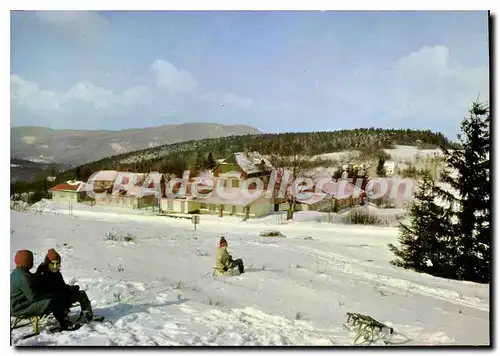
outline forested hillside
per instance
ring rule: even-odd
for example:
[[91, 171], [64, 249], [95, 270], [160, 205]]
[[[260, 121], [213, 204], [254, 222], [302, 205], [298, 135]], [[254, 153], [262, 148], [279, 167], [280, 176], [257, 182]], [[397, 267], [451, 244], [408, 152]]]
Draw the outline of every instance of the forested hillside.
[[[86, 180], [93, 173], [100, 170], [112, 169], [141, 172], [156, 171], [173, 173], [177, 174], [187, 169], [198, 170], [206, 167], [208, 155], [215, 159], [227, 157], [230, 153], [240, 151], [257, 151], [263, 154], [278, 153], [285, 147], [296, 146], [301, 147], [301, 153], [312, 155], [355, 149], [370, 150], [374, 152], [381, 148], [390, 148], [394, 145], [418, 145], [424, 148], [434, 148], [439, 146], [454, 147], [442, 134], [432, 132], [428, 130], [406, 130], [367, 128], [358, 129], [324, 132], [264, 134], [236, 136], [181, 142], [104, 158], [98, 161], [88, 163], [60, 173], [54, 183], [65, 181], [71, 179]], [[38, 181], [28, 185], [20, 181], [11, 185], [11, 192], [22, 192], [27, 190], [42, 191], [45, 195], [46, 185], [42, 175]]]

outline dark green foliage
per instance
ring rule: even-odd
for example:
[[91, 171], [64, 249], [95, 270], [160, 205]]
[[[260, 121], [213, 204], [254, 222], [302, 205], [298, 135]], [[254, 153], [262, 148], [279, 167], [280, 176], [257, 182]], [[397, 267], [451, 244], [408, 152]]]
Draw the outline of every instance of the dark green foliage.
[[216, 164], [213, 158], [211, 151], [208, 155], [207, 160], [206, 168], [209, 169], [214, 169]]
[[[395, 265], [439, 276], [488, 284], [491, 278], [491, 263], [490, 198], [491, 194], [490, 171], [490, 135], [489, 131], [490, 119], [488, 106], [474, 102], [469, 112], [469, 117], [464, 119], [461, 124], [462, 135], [459, 135], [459, 149], [452, 151], [444, 147], [442, 148], [447, 168], [442, 180], [450, 186], [451, 190], [435, 186], [426, 171], [422, 185], [415, 196], [415, 200], [411, 208], [411, 221], [409, 226], [401, 225], [399, 249], [390, 244], [390, 248], [396, 255]], [[436, 205], [435, 200], [437, 196], [449, 204]], [[431, 265], [426, 264], [427, 259], [431, 261]]]
[[155, 167], [158, 172], [165, 173], [171, 173], [178, 177], [182, 177], [184, 172], [184, 171], [188, 170], [188, 162], [180, 156], [176, 156], [169, 159], [165, 159], [161, 161], [158, 167]]
[[421, 173], [421, 171], [411, 164], [409, 164], [407, 168], [400, 172], [400, 175], [404, 178], [418, 178]]
[[349, 211], [344, 218], [345, 223], [351, 224], [374, 225], [380, 225], [381, 223], [380, 219], [374, 214], [366, 210], [362, 209], [358, 209], [354, 208]]
[[378, 163], [377, 167], [376, 172], [379, 177], [385, 177], [386, 175], [386, 171], [384, 167], [385, 161], [386, 160], [382, 157], [379, 157]]
[[[221, 138], [182, 142], [121, 154], [85, 164], [60, 173], [51, 186], [72, 179], [76, 176], [76, 169], [80, 169], [82, 182], [88, 180], [91, 174], [100, 170], [111, 169], [134, 172], [145, 172], [156, 171], [180, 174], [186, 169], [192, 169], [196, 161], [191, 161], [198, 151], [207, 156], [207, 168], [215, 168], [215, 159], [228, 157], [232, 153], [240, 151], [257, 151], [263, 154], [280, 153], [287, 147], [294, 146], [301, 147], [301, 153], [311, 155], [340, 151], [350, 149], [360, 149], [369, 153], [382, 148], [390, 148], [394, 145], [414, 145], [418, 139], [430, 147], [435, 147], [442, 145], [449, 147], [454, 147], [442, 134], [432, 132], [428, 130], [393, 130], [370, 128], [335, 131], [295, 133], [265, 134], [238, 136], [230, 136]], [[40, 181], [22, 185], [23, 187], [11, 185], [11, 191], [17, 191], [24, 192], [30, 190], [35, 191], [40, 188]]]
[[490, 199], [491, 193], [490, 170], [490, 116], [489, 109], [485, 104], [473, 103], [468, 117], [462, 121], [461, 128], [462, 134], [458, 138], [462, 149], [453, 151], [443, 148], [446, 164], [455, 171], [455, 175], [448, 172], [442, 177], [443, 181], [451, 186], [459, 194], [453, 195], [443, 189], [440, 193], [441, 197], [458, 207], [452, 212], [456, 219], [451, 225], [451, 230], [458, 241], [455, 259], [456, 273], [456, 278], [485, 283], [490, 281], [491, 275], [491, 249], [490, 213], [491, 205]]
[[343, 170], [342, 167], [339, 167], [332, 176], [332, 179], [337, 180], [342, 179], [342, 173], [345, 172], [346, 174], [347, 180], [358, 187], [363, 191], [364, 191], [370, 179], [366, 170], [355, 168], [351, 164], [347, 169]]
[[[143, 171], [144, 165], [139, 162], [150, 162], [155, 169], [155, 163], [180, 158], [185, 159], [186, 155], [190, 156], [195, 152], [204, 152], [207, 156], [208, 165], [215, 164], [215, 158], [226, 158], [232, 153], [240, 151], [257, 151], [263, 154], [270, 154], [280, 152], [287, 147], [295, 145], [301, 147], [301, 153], [314, 155], [324, 153], [335, 152], [348, 149], [360, 149], [364, 147], [373, 152], [373, 148], [368, 149], [371, 145], [377, 148], [390, 148], [394, 145], [414, 145], [417, 139], [434, 147], [442, 145], [446, 147], [454, 147], [441, 133], [434, 133], [428, 130], [391, 130], [370, 128], [366, 129], [345, 130], [328, 132], [266, 134], [239, 136], [232, 136], [214, 139], [182, 142], [122, 154], [82, 165], [81, 168], [89, 168], [93, 171], [104, 169], [114, 169], [119, 165], [122, 170], [137, 171]], [[60, 177], [66, 178], [74, 169], [61, 173]]]
[[455, 242], [449, 237], [449, 227], [445, 209], [435, 203], [438, 193], [435, 183], [427, 171], [424, 173], [422, 182], [414, 196], [414, 200], [410, 207], [410, 220], [409, 224], [404, 224], [400, 222], [399, 235], [399, 248], [389, 243], [390, 250], [395, 254], [396, 258], [391, 263], [397, 266], [440, 276], [451, 276], [449, 254], [453, 252]]

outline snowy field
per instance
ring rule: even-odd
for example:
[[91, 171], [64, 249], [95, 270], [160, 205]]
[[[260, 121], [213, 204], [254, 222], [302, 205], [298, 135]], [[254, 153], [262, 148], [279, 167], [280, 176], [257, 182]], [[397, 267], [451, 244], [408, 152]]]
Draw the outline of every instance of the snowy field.
[[[420, 149], [416, 146], [396, 145], [394, 149], [383, 149], [386, 153], [390, 154], [391, 158], [390, 160], [402, 162], [407, 161], [414, 163], [419, 156], [422, 160], [423, 159], [437, 155], [442, 155], [440, 148], [434, 149]], [[330, 153], [321, 154], [314, 157], [325, 159], [332, 159], [341, 161], [349, 158], [352, 154], [360, 152], [356, 150], [349, 151], [342, 151]]]
[[[12, 331], [12, 345], [97, 345], [101, 346], [166, 345], [322, 345], [339, 346], [352, 345], [356, 335], [343, 327], [347, 311], [367, 314], [396, 329], [391, 341], [393, 345], [489, 345], [489, 286], [466, 282], [453, 281], [416, 273], [392, 266], [388, 263], [393, 257], [386, 244], [397, 242], [397, 229], [348, 226], [304, 221], [278, 225], [275, 217], [244, 222], [238, 219], [203, 216], [196, 232], [189, 220], [134, 214], [129, 210], [109, 212], [99, 209], [74, 205], [71, 217], [68, 208], [48, 207], [43, 214], [11, 211], [11, 270], [15, 252], [20, 249], [31, 249], [35, 254], [35, 266], [42, 261], [47, 250], [54, 247], [61, 253], [63, 260], [63, 273], [67, 282], [79, 284], [91, 298], [95, 313], [107, 317], [105, 322], [86, 325], [76, 331], [50, 335], [44, 332], [33, 338], [21, 340], [20, 335], [30, 331], [30, 326]], [[236, 277], [212, 277], [216, 247], [221, 233], [227, 237], [231, 254], [236, 258], [243, 258], [247, 273]], [[258, 233], [271, 229], [279, 230], [285, 237], [261, 237]], [[133, 241], [105, 241], [110, 236], [133, 236]]]

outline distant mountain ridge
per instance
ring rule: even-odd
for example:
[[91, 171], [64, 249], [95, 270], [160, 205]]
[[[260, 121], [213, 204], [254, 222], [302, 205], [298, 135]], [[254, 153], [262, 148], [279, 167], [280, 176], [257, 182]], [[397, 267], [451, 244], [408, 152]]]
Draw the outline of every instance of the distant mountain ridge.
[[186, 123], [184, 124], [166, 125], [136, 129], [125, 129], [117, 131], [107, 130], [56, 130], [44, 127], [31, 126], [11, 127], [11, 157], [42, 163], [54, 163], [72, 165], [79, 165], [115, 155], [178, 142], [214, 138], [263, 133], [254, 127], [243, 125], [227, 125], [212, 123]]

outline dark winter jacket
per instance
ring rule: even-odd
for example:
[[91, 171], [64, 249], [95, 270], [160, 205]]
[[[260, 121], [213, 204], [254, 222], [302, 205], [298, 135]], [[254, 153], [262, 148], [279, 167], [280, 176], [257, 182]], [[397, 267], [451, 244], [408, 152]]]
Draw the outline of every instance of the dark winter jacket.
[[42, 299], [36, 288], [35, 281], [35, 276], [27, 270], [18, 266], [11, 272], [11, 294], [10, 303], [11, 315], [20, 316], [40, 316], [46, 313], [51, 299]]
[[78, 288], [66, 284], [62, 275], [59, 271], [57, 272], [53, 272], [48, 269], [48, 264], [41, 263], [38, 267], [35, 273], [36, 282], [39, 287], [41, 293], [45, 295], [52, 296], [56, 294], [63, 293], [70, 293], [73, 289]]

